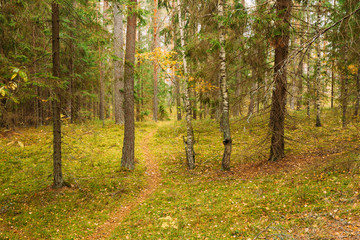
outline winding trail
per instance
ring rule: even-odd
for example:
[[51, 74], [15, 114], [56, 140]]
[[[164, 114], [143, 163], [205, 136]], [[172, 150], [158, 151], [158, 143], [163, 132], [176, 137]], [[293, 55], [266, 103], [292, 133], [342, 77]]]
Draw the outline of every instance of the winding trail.
[[94, 234], [85, 239], [106, 239], [110, 237], [112, 233], [115, 229], [129, 214], [133, 209], [150, 197], [152, 193], [156, 190], [160, 183], [161, 177], [158, 165], [154, 157], [151, 153], [149, 149], [149, 144], [150, 140], [156, 132], [158, 128], [156, 128], [146, 136], [143, 140], [141, 144], [142, 150], [144, 152], [147, 178], [147, 186], [143, 189], [135, 200], [131, 202], [126, 203], [118, 209], [114, 211], [108, 220], [102, 225], [97, 228]]

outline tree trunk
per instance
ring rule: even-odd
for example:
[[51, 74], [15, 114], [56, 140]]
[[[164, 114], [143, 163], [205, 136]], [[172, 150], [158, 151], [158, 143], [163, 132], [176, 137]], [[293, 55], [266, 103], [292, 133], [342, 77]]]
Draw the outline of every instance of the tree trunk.
[[58, 81], [60, 76], [60, 39], [59, 35], [60, 29], [59, 10], [59, 6], [56, 2], [52, 2], [52, 43], [53, 65], [53, 75], [56, 79], [55, 88], [53, 96], [52, 104], [53, 118], [53, 188], [59, 188], [63, 186], [64, 182], [62, 174], [61, 144], [61, 118], [60, 120], [61, 104], [60, 89], [58, 85]]
[[186, 152], [187, 162], [189, 169], [194, 169], [195, 167], [195, 155], [193, 147], [194, 141], [192, 125], [191, 107], [190, 100], [190, 87], [188, 78], [188, 74], [187, 63], [184, 49], [185, 47], [185, 39], [183, 22], [181, 9], [180, 0], [177, 0], [177, 5], [179, 17], [179, 23], [181, 42], [181, 53], [183, 61], [183, 65], [185, 81], [185, 88], [184, 86], [185, 93], [185, 97], [186, 123], [187, 132], [186, 147]]
[[346, 75], [342, 74], [341, 77], [341, 93], [342, 111], [342, 119], [341, 117], [342, 122], [342, 126], [344, 129], [347, 125], [347, 117], [346, 119], [348, 101], [348, 78]]
[[[302, 106], [302, 102], [303, 86], [303, 69], [304, 65], [303, 63], [303, 59], [301, 59], [298, 68], [298, 75], [297, 73], [298, 78], [297, 91], [297, 95], [296, 110], [298, 111], [300, 110]], [[302, 40], [300, 43], [300, 46], [302, 46]]]
[[241, 74], [241, 70], [236, 70], [236, 81], [235, 96], [235, 100], [234, 111], [233, 115], [236, 117], [240, 115], [241, 109], [241, 103], [240, 99], [241, 91], [241, 79], [242, 75]]
[[331, 108], [335, 107], [334, 106], [334, 95], [335, 79], [334, 65], [334, 61], [332, 66], [331, 73]]
[[[317, 127], [321, 127], [321, 120], [320, 116], [321, 112], [320, 91], [321, 85], [321, 61], [320, 56], [321, 58], [320, 45], [320, 39], [319, 39], [316, 44], [316, 48], [317, 58], [316, 63], [315, 82], [315, 96], [316, 116], [316, 122], [315, 126]], [[318, 4], [317, 21], [316, 25], [318, 33], [320, 30], [320, 23], [321, 19], [320, 12], [320, 1]]]
[[192, 99], [191, 103], [192, 111], [193, 119], [196, 120], [197, 118], [197, 100], [195, 88], [196, 88], [196, 82], [193, 82], [194, 85], [191, 90], [192, 95], [191, 98]]
[[[40, 115], [41, 109], [40, 111], [41, 106], [40, 95], [40, 90], [39, 86], [34, 86], [36, 92], [36, 96], [34, 99], [34, 106], [35, 120], [35, 124], [36, 128], [40, 127], [41, 125], [41, 120]], [[35, 25], [33, 25], [33, 31], [32, 35], [33, 41], [32, 45], [34, 50], [36, 47], [36, 40], [37, 38], [35, 29]], [[36, 56], [35, 54], [33, 58], [34, 66], [34, 76], [36, 76], [37, 70]]]
[[[137, 97], [136, 100], [136, 120], [137, 122], [141, 121], [141, 91], [140, 87], [138, 87], [136, 90]], [[141, 74], [141, 63], [140, 59], [138, 59], [137, 64], [137, 86], [142, 86], [141, 85], [142, 83]], [[141, 49], [141, 29], [142, 28], [138, 27], [138, 49]], [[140, 9], [140, 5], [139, 3], [139, 7]]]
[[354, 110], [354, 116], [358, 116], [359, 112], [360, 96], [360, 69], [359, 67], [358, 72], [356, 78], [356, 100]]
[[120, 11], [120, 7], [118, 2], [114, 0], [114, 51], [116, 58], [114, 61], [114, 106], [115, 124], [124, 124], [124, 51], [124, 47], [123, 15]]
[[[309, 46], [307, 57], [307, 74], [306, 78], [307, 92], [307, 100], [306, 102], [307, 116], [310, 117], [310, 110], [311, 98], [312, 94], [310, 80], [310, 69], [311, 51], [311, 46]], [[311, 23], [310, 13], [309, 11], [310, 7], [308, 2], [306, 6], [307, 7], [306, 14], [306, 16], [308, 24], [307, 31], [310, 31]]]
[[[156, 122], [158, 119], [157, 114], [158, 116], [158, 75], [159, 71], [158, 64], [156, 60], [154, 60], [153, 65], [154, 72], [153, 73], [153, 92], [153, 120]], [[158, 16], [158, 0], [154, 0], [153, 21], [153, 51], [155, 51], [158, 46], [158, 22], [157, 24]]]
[[[102, 59], [101, 56], [101, 46], [99, 42], [99, 81], [100, 85], [99, 108], [99, 119], [102, 120], [104, 126], [105, 112], [105, 105], [104, 107], [105, 101], [105, 84]], [[102, 19], [103, 15], [103, 12], [104, 0], [100, 0], [100, 12], [101, 14], [100, 19]], [[102, 27], [103, 25], [103, 24], [102, 20], [100, 21], [101, 25]]]
[[[74, 118], [74, 112], [73, 114], [74, 108], [75, 97], [74, 94], [74, 69], [74, 45], [73, 41], [74, 35], [73, 30], [70, 30], [70, 52], [69, 67], [70, 81], [68, 89], [68, 95], [69, 93], [68, 102], [68, 109], [69, 113], [70, 123], [73, 123], [75, 119]], [[75, 10], [76, 4], [75, 6], [75, 1], [72, 1], [72, 5]], [[75, 21], [74, 24], [75, 26]]]
[[125, 57], [125, 70], [124, 74], [125, 86], [125, 103], [124, 108], [125, 118], [124, 135], [123, 148], [122, 153], [121, 166], [131, 170], [135, 169], [134, 168], [134, 155], [135, 135], [134, 112], [134, 73], [135, 55], [136, 33], [137, 12], [135, 11], [137, 0], [131, 0], [131, 2], [128, 6], [128, 10], [129, 14], [127, 18], [126, 48]]
[[[174, 80], [175, 90], [176, 106], [177, 120], [180, 121], [181, 121], [182, 117], [181, 100], [180, 85], [180, 79], [177, 73], [176, 74], [176, 69], [178, 69], [179, 68], [178, 63], [177, 65], [173, 67], [172, 71], [173, 71]], [[172, 14], [172, 25], [174, 26], [173, 30], [172, 43], [173, 47], [173, 51], [175, 51], [176, 45], [177, 40], [175, 23], [176, 15], [177, 14], [176, 11], [173, 11]], [[176, 2], [174, 1], [172, 1], [172, 8], [175, 9], [176, 9]]]
[[272, 103], [270, 115], [270, 130], [272, 135], [271, 140], [270, 154], [269, 161], [275, 161], [284, 157], [284, 125], [286, 106], [287, 77], [287, 63], [289, 40], [289, 27], [291, 7], [291, 0], [276, 0], [276, 12], [279, 20], [276, 22], [276, 26], [282, 33], [282, 35], [276, 36], [274, 40], [276, 44], [275, 52], [274, 73], [274, 80], [275, 86], [272, 95]]
[[307, 68], [306, 83], [307, 91], [306, 108], [307, 116], [310, 117], [311, 98], [312, 94], [310, 80], [310, 53], [311, 49], [307, 50], [309, 51], [307, 58]]
[[177, 119], [179, 122], [182, 118], [181, 111], [181, 102], [180, 87], [180, 83], [179, 78], [175, 73], [175, 80], [176, 96], [176, 101], [177, 115]]
[[219, 33], [220, 53], [219, 57], [220, 63], [220, 81], [222, 101], [222, 118], [221, 123], [222, 121], [223, 136], [224, 152], [222, 160], [222, 170], [230, 170], [230, 161], [232, 145], [231, 132], [230, 134], [229, 111], [229, 101], [227, 85], [226, 66], [225, 38], [225, 33], [223, 24], [224, 10], [225, 0], [219, 0], [218, 4], [219, 20]]
[[249, 95], [250, 99], [249, 103], [247, 116], [249, 117], [254, 114], [255, 97], [256, 89], [256, 82], [253, 82], [251, 88]]

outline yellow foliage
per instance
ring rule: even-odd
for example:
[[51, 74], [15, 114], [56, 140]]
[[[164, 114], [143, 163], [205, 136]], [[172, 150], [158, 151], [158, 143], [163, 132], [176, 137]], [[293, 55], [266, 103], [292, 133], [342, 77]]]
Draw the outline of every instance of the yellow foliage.
[[[184, 76], [182, 67], [183, 63], [182, 61], [176, 59], [177, 52], [173, 51], [167, 51], [162, 49], [159, 47], [150, 52], [136, 53], [137, 60], [141, 63], [145, 61], [149, 61], [156, 62], [161, 68], [167, 72], [168, 76], [172, 77], [172, 78], [176, 76], [181, 78]], [[210, 83], [201, 78], [196, 78], [189, 76], [188, 80], [190, 83], [194, 82], [194, 88], [196, 92], [204, 92], [211, 91], [218, 88]], [[166, 71], [167, 69], [171, 69], [171, 71]]]
[[191, 78], [191, 81], [195, 81], [196, 83], [195, 87], [195, 91], [199, 93], [203, 93], [209, 91], [211, 91], [217, 89], [218, 87], [213, 85], [209, 82], [208, 82], [201, 78], [195, 79], [191, 77], [189, 80], [189, 82]]
[[353, 64], [352, 64], [347, 67], [350, 74], [355, 75], [358, 73], [358, 66], [357, 66]]

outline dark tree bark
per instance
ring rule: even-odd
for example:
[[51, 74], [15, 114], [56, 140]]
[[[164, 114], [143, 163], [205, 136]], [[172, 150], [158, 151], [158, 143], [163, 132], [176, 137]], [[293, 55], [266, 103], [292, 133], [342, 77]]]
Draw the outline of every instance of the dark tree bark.
[[335, 107], [334, 106], [334, 95], [335, 79], [334, 64], [333, 62], [331, 73], [331, 108]]
[[[136, 91], [137, 96], [136, 101], [136, 121], [139, 122], [141, 121], [141, 89], [139, 88], [137, 88], [137, 93]], [[139, 59], [137, 62], [137, 85], [140, 86], [141, 86], [142, 82], [141, 75], [141, 62]], [[138, 49], [141, 49], [141, 29], [139, 26], [138, 31]]]
[[[99, 99], [99, 119], [102, 120], [104, 126], [105, 114], [105, 81], [104, 76], [103, 65], [101, 57], [101, 53], [102, 51], [100, 43], [99, 44], [99, 82], [100, 86]], [[101, 15], [100, 18], [104, 17], [103, 16], [103, 5], [100, 4], [100, 11]], [[101, 20], [101, 26], [103, 25]], [[102, 2], [103, 0], [99, 1]]]
[[[300, 110], [302, 106], [302, 102], [303, 86], [303, 67], [304, 69], [303, 59], [301, 59], [298, 66], [297, 73], [298, 80], [297, 85], [297, 95], [296, 110], [298, 111]], [[303, 42], [301, 37], [300, 44], [301, 47], [303, 43]]]
[[289, 40], [289, 27], [291, 7], [291, 0], [276, 0], [276, 11], [278, 19], [275, 25], [282, 34], [275, 37], [275, 51], [274, 74], [274, 80], [275, 86], [272, 95], [272, 102], [270, 116], [270, 130], [272, 135], [271, 140], [270, 154], [269, 161], [275, 161], [284, 157], [284, 125], [286, 106], [287, 77], [287, 63]]
[[347, 125], [347, 114], [348, 96], [348, 77], [344, 74], [342, 74], [341, 77], [341, 98], [342, 112], [342, 116], [341, 121], [342, 119], [342, 126], [344, 129]]
[[256, 82], [253, 82], [250, 90], [249, 95], [250, 100], [249, 103], [247, 116], [249, 117], [254, 114], [255, 101], [256, 87]]
[[190, 96], [191, 101], [192, 117], [195, 120], [197, 120], [197, 99], [195, 89], [196, 82], [192, 82], [193, 86], [191, 88], [191, 92], [190, 90], [191, 96], [190, 94], [191, 98]]
[[[316, 46], [317, 59], [316, 60], [315, 79], [315, 99], [316, 117], [316, 121], [315, 125], [316, 127], [320, 127], [322, 126], [321, 121], [321, 104], [320, 100], [321, 78], [321, 60], [320, 43], [321, 42], [317, 41]], [[320, 9], [320, 2], [319, 0], [317, 7], [317, 21], [315, 25], [317, 33], [319, 33], [320, 29], [321, 14]]]
[[[74, 92], [75, 94], [74, 87], [74, 42], [73, 43], [74, 33], [72, 29], [70, 32], [70, 41], [69, 46], [70, 44], [69, 68], [70, 80], [68, 88], [68, 96], [69, 94], [68, 101], [68, 108], [70, 120], [70, 124], [74, 122], [74, 115], [75, 115], [73, 111], [75, 110], [74, 105], [75, 99]], [[75, 1], [72, 1], [73, 8], [75, 9], [76, 5], [75, 6]], [[75, 21], [74, 24], [75, 25], [76, 25]]]
[[242, 84], [241, 83], [242, 73], [241, 75], [241, 70], [237, 70], [236, 73], [236, 80], [235, 97], [235, 102], [233, 114], [235, 117], [240, 116], [241, 108], [241, 100], [240, 102], [241, 88]]
[[114, 0], [114, 48], [115, 56], [118, 58], [114, 60], [114, 106], [115, 124], [124, 124], [124, 51], [123, 47], [124, 43], [123, 24], [123, 13], [120, 12], [120, 7], [118, 2]]
[[310, 75], [310, 49], [308, 50], [309, 52], [307, 58], [307, 70], [306, 83], [307, 91], [306, 108], [307, 116], [310, 117], [310, 112], [311, 96], [312, 90], [311, 92]]
[[134, 168], [134, 153], [135, 135], [134, 112], [134, 74], [135, 56], [136, 34], [136, 24], [137, 20], [136, 11], [136, 6], [137, 0], [132, 0], [128, 6], [127, 28], [126, 39], [125, 64], [124, 80], [125, 86], [125, 104], [124, 108], [125, 118], [124, 135], [123, 148], [122, 153], [121, 166], [131, 170], [135, 169]]
[[354, 116], [358, 116], [359, 112], [360, 98], [360, 69], [358, 69], [358, 72], [356, 78], [356, 100], [354, 110]]
[[60, 89], [58, 86], [58, 80], [60, 76], [60, 41], [59, 34], [60, 30], [59, 21], [59, 6], [56, 2], [52, 2], [52, 43], [53, 65], [53, 75], [56, 79], [55, 88], [52, 102], [53, 120], [53, 188], [61, 188], [64, 184], [62, 173], [61, 145], [61, 121], [60, 117], [61, 105]]

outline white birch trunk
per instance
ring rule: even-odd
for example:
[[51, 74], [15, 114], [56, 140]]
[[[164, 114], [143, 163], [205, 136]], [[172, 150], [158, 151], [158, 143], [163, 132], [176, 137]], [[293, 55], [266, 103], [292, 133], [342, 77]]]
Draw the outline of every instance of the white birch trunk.
[[229, 101], [227, 85], [226, 66], [225, 38], [224, 25], [223, 27], [224, 7], [224, 0], [219, 0], [218, 3], [219, 25], [219, 34], [220, 52], [219, 56], [220, 64], [220, 83], [222, 102], [222, 113], [221, 120], [222, 124], [221, 124], [223, 132], [223, 136], [224, 152], [222, 160], [222, 170], [230, 170], [230, 161], [232, 145], [232, 141], [230, 132], [229, 113]]
[[180, 0], [177, 0], [177, 5], [179, 17], [180, 38], [181, 40], [181, 53], [183, 61], [184, 74], [185, 80], [185, 85], [184, 89], [185, 93], [185, 96], [184, 103], [185, 101], [186, 119], [187, 136], [186, 143], [186, 151], [187, 161], [189, 169], [194, 169], [195, 167], [195, 154], [193, 149], [194, 141], [193, 137], [192, 120], [191, 112], [190, 97], [190, 93], [188, 77], [188, 71], [186, 58], [184, 49], [185, 45], [185, 41], [184, 28], [181, 9]]

